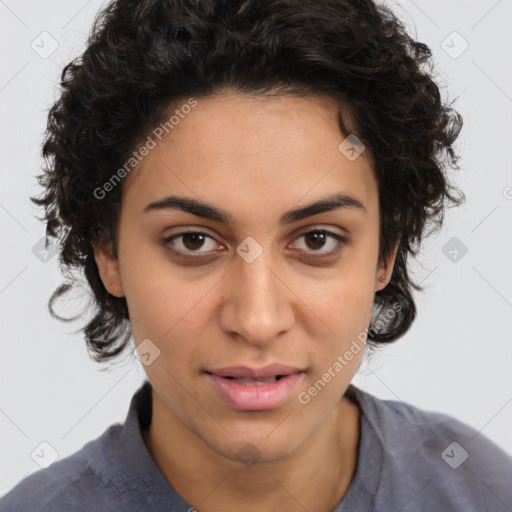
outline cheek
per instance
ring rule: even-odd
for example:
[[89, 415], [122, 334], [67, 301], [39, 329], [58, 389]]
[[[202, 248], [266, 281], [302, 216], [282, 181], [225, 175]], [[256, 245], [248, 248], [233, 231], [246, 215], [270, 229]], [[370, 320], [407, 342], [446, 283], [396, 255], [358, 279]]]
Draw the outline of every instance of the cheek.
[[375, 295], [375, 272], [377, 257], [377, 247], [370, 244], [362, 244], [346, 259], [346, 264], [340, 273], [337, 280], [330, 288], [330, 313], [333, 324], [344, 330], [348, 329], [351, 335], [356, 334], [353, 329], [362, 330], [368, 327]]
[[198, 286], [182, 275], [177, 267], [167, 260], [162, 249], [137, 246], [133, 244], [131, 250], [123, 252], [124, 258], [120, 262], [123, 285], [127, 302], [134, 340], [136, 345], [147, 339], [155, 343], [167, 361], [181, 360], [191, 348], [191, 344], [184, 342], [178, 343], [173, 340], [184, 340], [198, 337], [202, 330], [199, 313], [201, 300], [205, 294], [205, 286]]
[[322, 308], [318, 309], [318, 316], [326, 319], [325, 323], [329, 326], [329, 335], [324, 337], [317, 336], [316, 341], [314, 363], [310, 376], [299, 391], [297, 401], [301, 404], [300, 413], [305, 420], [312, 421], [316, 418], [326, 417], [338, 403], [341, 397], [349, 385], [363, 357], [372, 307], [373, 297], [361, 288], [351, 289], [337, 285], [331, 288], [331, 294], [323, 297]]
[[356, 332], [368, 327], [374, 299], [374, 276], [371, 265], [351, 264], [342, 269], [326, 279], [303, 281], [301, 285], [301, 295], [304, 299], [305, 304], [321, 319], [326, 335], [338, 343]]
[[205, 294], [204, 290], [190, 284], [183, 286], [179, 280], [164, 280], [160, 278], [156, 280], [149, 279], [131, 287], [131, 294], [127, 299], [133, 334], [136, 342], [148, 338], [158, 345], [163, 355], [169, 355], [170, 359], [184, 357], [186, 353], [191, 351], [194, 345], [186, 340], [199, 340], [204, 329], [201, 320], [201, 300]]
[[330, 407], [347, 387], [359, 365], [363, 355], [374, 299], [374, 287], [372, 270], [374, 262], [361, 260], [351, 263], [327, 280], [306, 283], [302, 293], [307, 299], [307, 305], [321, 321], [319, 329], [308, 333], [310, 339], [316, 340], [312, 347], [315, 353], [315, 363], [312, 373], [312, 378], [308, 385], [306, 400], [310, 399], [315, 401], [317, 407]]

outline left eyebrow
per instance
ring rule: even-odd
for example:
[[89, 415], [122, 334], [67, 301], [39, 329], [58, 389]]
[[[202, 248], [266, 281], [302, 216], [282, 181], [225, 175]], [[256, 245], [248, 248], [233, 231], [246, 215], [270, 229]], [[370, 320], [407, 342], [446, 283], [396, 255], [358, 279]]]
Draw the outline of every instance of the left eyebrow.
[[[233, 226], [233, 218], [231, 214], [225, 210], [200, 200], [186, 197], [173, 196], [169, 196], [150, 203], [143, 210], [143, 212], [158, 211], [170, 209], [179, 210], [200, 217], [220, 222], [229, 226]], [[279, 221], [280, 225], [287, 225], [315, 215], [339, 209], [356, 209], [367, 215], [367, 210], [362, 202], [356, 197], [343, 193], [335, 193], [305, 206], [287, 211], [281, 217]]]
[[335, 193], [303, 207], [291, 210], [285, 213], [280, 219], [280, 224], [285, 225], [302, 220], [311, 216], [339, 209], [351, 209], [358, 210], [367, 215], [367, 210], [362, 202], [356, 197], [343, 193]]

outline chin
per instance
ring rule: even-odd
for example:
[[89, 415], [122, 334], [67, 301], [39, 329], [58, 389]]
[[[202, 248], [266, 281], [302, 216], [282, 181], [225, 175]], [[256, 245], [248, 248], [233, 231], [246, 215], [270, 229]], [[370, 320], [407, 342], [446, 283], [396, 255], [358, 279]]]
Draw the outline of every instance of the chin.
[[205, 440], [206, 444], [215, 452], [220, 456], [230, 461], [242, 463], [249, 468], [255, 464], [268, 464], [285, 459], [291, 455], [295, 450], [295, 444], [290, 437], [282, 436], [272, 439], [266, 435], [262, 435], [258, 437], [249, 436], [245, 432], [245, 436], [235, 437], [228, 436], [220, 442], [216, 442], [213, 440]]

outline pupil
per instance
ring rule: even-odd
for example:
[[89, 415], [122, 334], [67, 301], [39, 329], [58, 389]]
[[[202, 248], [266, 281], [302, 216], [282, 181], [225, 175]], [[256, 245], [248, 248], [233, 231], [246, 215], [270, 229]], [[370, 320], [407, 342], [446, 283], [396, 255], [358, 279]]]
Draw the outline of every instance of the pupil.
[[[197, 233], [188, 233], [190, 234], [183, 235], [183, 242], [185, 246], [186, 247], [191, 250], [195, 250], [201, 248], [201, 247], [204, 242], [204, 235]], [[188, 243], [188, 242], [192, 241], [192, 243]]]

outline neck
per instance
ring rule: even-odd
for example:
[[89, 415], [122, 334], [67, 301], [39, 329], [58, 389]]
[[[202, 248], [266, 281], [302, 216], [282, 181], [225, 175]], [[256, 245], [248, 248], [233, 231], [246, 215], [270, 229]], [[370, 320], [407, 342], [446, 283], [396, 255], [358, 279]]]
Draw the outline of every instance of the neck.
[[265, 510], [285, 510], [291, 512], [309, 510], [321, 512], [330, 512], [340, 503], [347, 491], [356, 469], [360, 434], [360, 412], [357, 406], [344, 396], [325, 423], [297, 451], [285, 458], [274, 462], [244, 463], [227, 459], [215, 452], [176, 418], [153, 391], [152, 418], [149, 430], [142, 432], [145, 443], [160, 470], [178, 495], [189, 504], [205, 512], [223, 511], [227, 512], [243, 510], [249, 512]]

